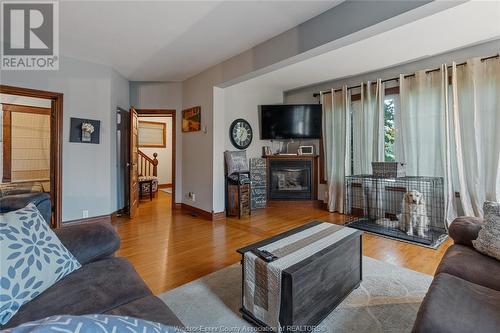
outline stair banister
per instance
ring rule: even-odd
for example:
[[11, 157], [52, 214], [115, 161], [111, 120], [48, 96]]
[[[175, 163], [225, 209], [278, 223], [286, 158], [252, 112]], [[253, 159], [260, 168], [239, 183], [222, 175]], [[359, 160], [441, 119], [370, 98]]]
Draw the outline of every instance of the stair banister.
[[157, 167], [159, 162], [158, 162], [157, 158], [158, 154], [157, 153], [153, 153], [153, 158], [150, 157], [146, 154], [140, 150], [138, 150], [139, 166], [139, 172], [141, 176], [153, 176], [157, 177]]

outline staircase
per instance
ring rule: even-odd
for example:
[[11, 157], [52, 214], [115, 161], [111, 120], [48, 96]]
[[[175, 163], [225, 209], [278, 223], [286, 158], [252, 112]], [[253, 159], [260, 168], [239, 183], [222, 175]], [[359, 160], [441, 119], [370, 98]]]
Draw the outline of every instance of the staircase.
[[157, 177], [157, 170], [158, 162], [157, 158], [158, 154], [157, 153], [153, 153], [153, 158], [150, 157], [143, 152], [139, 149], [138, 152], [138, 166], [139, 176], [146, 177], [153, 177], [151, 176]]

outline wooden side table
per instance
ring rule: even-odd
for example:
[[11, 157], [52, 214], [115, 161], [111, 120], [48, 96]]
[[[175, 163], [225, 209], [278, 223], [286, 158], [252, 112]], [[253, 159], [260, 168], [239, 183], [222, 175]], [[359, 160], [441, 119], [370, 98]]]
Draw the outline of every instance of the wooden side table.
[[[229, 176], [226, 176], [225, 186], [226, 190], [226, 216], [238, 216], [239, 219], [243, 215], [251, 215], [251, 192], [250, 175], [248, 171], [244, 172], [237, 172], [232, 175], [237, 175], [237, 180], [230, 179]], [[246, 183], [242, 183], [241, 178], [242, 174], [246, 176], [248, 180]]]
[[150, 201], [152, 201], [153, 197], [153, 179], [146, 179], [148, 180], [143, 180], [139, 181], [139, 199], [142, 199], [143, 195], [143, 184], [149, 184], [149, 191]]

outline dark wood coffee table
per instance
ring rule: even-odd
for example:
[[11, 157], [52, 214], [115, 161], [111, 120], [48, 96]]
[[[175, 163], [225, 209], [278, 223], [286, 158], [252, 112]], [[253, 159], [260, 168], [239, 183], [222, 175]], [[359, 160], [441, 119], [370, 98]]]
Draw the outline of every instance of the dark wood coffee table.
[[[325, 318], [355, 289], [359, 286], [362, 280], [362, 232], [353, 228], [342, 227], [347, 229], [342, 233], [342, 237], [327, 247], [309, 256], [305, 259], [287, 268], [282, 271], [279, 322], [284, 331], [296, 331], [298, 327], [311, 326], [316, 326]], [[252, 312], [245, 308], [244, 296], [245, 292], [245, 253], [252, 251], [308, 229], [325, 222], [315, 221], [237, 250], [242, 256], [242, 305], [241, 312], [244, 319], [260, 327], [268, 327], [268, 325], [259, 320]]]

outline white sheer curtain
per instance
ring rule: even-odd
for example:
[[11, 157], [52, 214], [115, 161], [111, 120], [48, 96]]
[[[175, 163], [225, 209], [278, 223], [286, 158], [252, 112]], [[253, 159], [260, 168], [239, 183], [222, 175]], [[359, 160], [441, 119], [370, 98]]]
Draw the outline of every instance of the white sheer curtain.
[[353, 108], [352, 116], [353, 128], [352, 127], [353, 135], [353, 174], [371, 174], [372, 170], [371, 165], [371, 161], [384, 161], [384, 95], [385, 87], [379, 78], [375, 83], [369, 81], [365, 83], [361, 83], [360, 93], [361, 97], [360, 101], [353, 102], [352, 106]]
[[488, 59], [483, 61], [479, 58], [468, 60], [466, 65], [457, 67], [456, 63], [452, 63], [452, 116], [454, 128], [455, 152], [457, 159], [457, 173], [460, 190], [460, 201], [465, 215], [472, 216], [482, 216], [482, 206], [485, 200], [500, 201], [500, 62], [498, 58]]
[[[395, 143], [395, 160], [407, 162], [407, 175], [443, 177], [445, 182], [445, 217], [449, 224], [457, 214], [455, 191], [460, 191], [460, 200], [464, 215], [482, 216], [482, 206], [485, 200], [500, 201], [500, 58], [483, 60], [479, 58], [469, 60], [465, 66], [452, 65], [450, 86], [448, 67], [444, 64], [437, 70], [416, 72], [414, 76], [400, 76], [400, 96], [395, 115], [396, 138]], [[328, 207], [330, 211], [343, 212], [344, 189], [344, 177], [350, 174], [351, 150], [351, 96], [346, 86], [341, 91], [321, 96], [324, 121], [324, 147], [328, 185]], [[384, 86], [380, 79], [375, 83], [369, 82], [361, 85], [361, 100], [352, 103], [352, 132], [354, 174], [371, 173], [371, 161], [384, 161]]]
[[321, 97], [323, 108], [323, 136], [328, 188], [328, 194], [327, 203], [329, 211], [343, 213], [344, 209], [344, 204], [345, 176], [350, 175], [350, 113], [349, 109], [350, 101], [350, 93], [345, 85], [342, 90], [337, 92], [332, 89], [331, 94], [322, 94]]
[[398, 146], [396, 150], [396, 160], [407, 162], [407, 175], [426, 176], [444, 177], [445, 205], [445, 213], [446, 219], [450, 224], [456, 215], [456, 209], [454, 205], [454, 193], [452, 185], [451, 168], [450, 123], [448, 104], [448, 73], [446, 65], [442, 65], [438, 71], [419, 71], [410, 77], [400, 76], [400, 110], [396, 125], [400, 127], [397, 133], [396, 141]]

